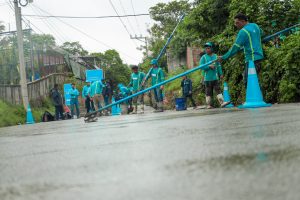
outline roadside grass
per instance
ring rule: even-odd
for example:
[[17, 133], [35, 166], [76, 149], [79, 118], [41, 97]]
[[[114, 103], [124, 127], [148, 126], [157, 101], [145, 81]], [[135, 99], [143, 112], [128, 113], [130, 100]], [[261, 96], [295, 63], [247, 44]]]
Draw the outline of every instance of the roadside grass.
[[[26, 122], [26, 112], [23, 106], [21, 105], [14, 105], [0, 100], [0, 127], [12, 126], [16, 125], [25, 124]], [[47, 110], [53, 114], [54, 114], [54, 107], [52, 104], [50, 99], [40, 99], [38, 104], [37, 101], [33, 102], [30, 103], [33, 116], [36, 123], [41, 122], [41, 118], [44, 112]]]

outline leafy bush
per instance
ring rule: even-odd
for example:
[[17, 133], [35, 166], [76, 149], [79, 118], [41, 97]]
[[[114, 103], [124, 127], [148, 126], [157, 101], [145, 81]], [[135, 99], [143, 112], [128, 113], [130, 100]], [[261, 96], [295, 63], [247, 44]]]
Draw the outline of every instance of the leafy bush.
[[299, 33], [288, 36], [279, 48], [272, 47], [268, 47], [265, 51], [267, 58], [263, 64], [265, 66], [261, 81], [262, 87], [266, 94], [266, 99], [271, 102], [282, 102], [280, 103], [300, 101], [300, 69], [299, 65], [300, 55], [300, 35]]
[[[243, 13], [249, 16], [249, 21], [257, 23], [264, 30], [264, 36], [269, 35], [298, 23], [300, 19], [299, 17], [300, 1], [286, 0], [259, 0], [255, 1], [249, 0], [234, 0], [230, 1], [214, 0], [195, 0], [192, 4], [193, 9], [189, 13], [179, 27], [174, 38], [170, 44], [170, 49], [173, 54], [180, 55], [186, 52], [184, 47], [194, 45], [201, 46], [207, 41], [213, 41], [216, 45], [216, 54], [223, 55], [233, 44], [237, 34], [237, 30], [234, 26], [234, 16], [238, 13]], [[300, 59], [300, 37], [299, 32], [292, 31], [295, 33], [287, 37], [282, 41], [281, 45], [278, 49], [270, 42], [264, 46], [264, 50], [265, 58], [262, 64], [262, 69], [259, 75], [260, 84], [264, 97], [265, 101], [273, 103], [297, 102], [300, 101], [300, 69], [299, 65]], [[225, 76], [224, 81], [228, 82], [231, 99], [234, 104], [242, 104], [245, 100], [245, 88], [243, 80], [244, 60], [244, 53], [240, 53], [222, 64]], [[196, 72], [190, 75], [194, 85], [194, 95], [199, 103], [205, 101], [203, 87], [201, 85], [201, 76]], [[180, 92], [180, 87], [179, 80], [169, 83], [166, 87], [166, 92], [169, 95]], [[149, 49], [152, 50], [162, 48], [163, 44], [161, 38], [157, 39], [153, 33]], [[152, 28], [155, 29], [156, 24], [166, 24], [164, 18], [153, 19], [157, 22]], [[170, 77], [183, 71], [181, 69], [168, 75]], [[169, 4], [169, 8], [175, 11], [176, 9]], [[143, 66], [149, 62], [146, 60]]]

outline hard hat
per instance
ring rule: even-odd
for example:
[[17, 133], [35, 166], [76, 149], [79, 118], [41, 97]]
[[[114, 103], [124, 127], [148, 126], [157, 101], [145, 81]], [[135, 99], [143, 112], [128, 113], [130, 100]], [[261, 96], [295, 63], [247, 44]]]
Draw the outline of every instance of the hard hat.
[[204, 47], [209, 47], [213, 48], [214, 44], [212, 42], [208, 42], [206, 43], [205, 43]]
[[138, 70], [139, 66], [137, 65], [133, 65], [132, 64], [131, 69], [133, 69], [137, 68]]
[[157, 59], [152, 59], [150, 64], [153, 65], [158, 65], [158, 63]]
[[122, 85], [124, 84], [120, 83], [117, 85], [119, 89], [120, 88], [124, 86]]

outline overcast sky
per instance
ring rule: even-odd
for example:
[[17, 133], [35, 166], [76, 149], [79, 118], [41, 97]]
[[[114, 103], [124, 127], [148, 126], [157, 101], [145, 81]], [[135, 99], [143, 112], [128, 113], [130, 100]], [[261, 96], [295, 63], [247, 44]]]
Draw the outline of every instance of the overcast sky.
[[[149, 27], [154, 22], [147, 16], [121, 18], [129, 31], [129, 35], [118, 18], [98, 19], [61, 19], [62, 22], [55, 18], [39, 18], [27, 16], [25, 20], [30, 20], [33, 30], [37, 33], [47, 33], [51, 34], [55, 37], [57, 44], [61, 45], [64, 41], [79, 41], [85, 49], [91, 52], [103, 52], [108, 49], [114, 48], [119, 52], [124, 62], [128, 64], [138, 64], [142, 58], [142, 52], [136, 48], [144, 43], [130, 39], [130, 34], [148, 36], [147, 29], [147, 23]], [[22, 7], [22, 14], [45, 15], [76, 16], [106, 16], [117, 15], [111, 5], [109, 0], [34, 0], [32, 4]], [[129, 14], [133, 14], [132, 4], [136, 14], [149, 13], [149, 8], [160, 2], [168, 2], [172, 0], [111, 0], [119, 15]], [[0, 0], [0, 21], [4, 22], [7, 32], [10, 24], [10, 30], [15, 30], [15, 17], [11, 6], [13, 1], [11, 0]], [[78, 31], [63, 23], [64, 22], [79, 29], [83, 32], [90, 36], [89, 37]], [[22, 28], [26, 28], [25, 23]], [[12, 3], [9, 7], [9, 1]], [[21, 0], [24, 2], [27, 0]]]

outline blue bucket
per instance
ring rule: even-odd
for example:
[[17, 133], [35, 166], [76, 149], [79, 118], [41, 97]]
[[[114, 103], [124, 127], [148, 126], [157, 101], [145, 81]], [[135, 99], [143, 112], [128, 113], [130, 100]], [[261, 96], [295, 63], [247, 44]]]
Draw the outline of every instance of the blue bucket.
[[187, 109], [186, 104], [186, 98], [182, 98], [184, 97], [180, 98], [175, 98], [176, 111], [180, 111], [185, 110]]

